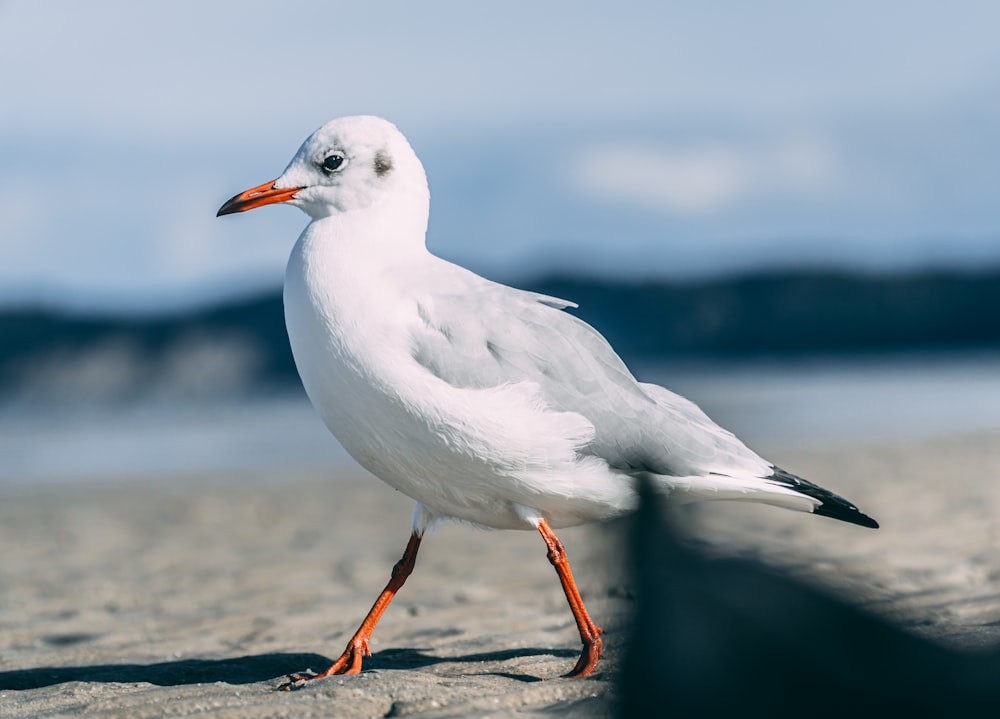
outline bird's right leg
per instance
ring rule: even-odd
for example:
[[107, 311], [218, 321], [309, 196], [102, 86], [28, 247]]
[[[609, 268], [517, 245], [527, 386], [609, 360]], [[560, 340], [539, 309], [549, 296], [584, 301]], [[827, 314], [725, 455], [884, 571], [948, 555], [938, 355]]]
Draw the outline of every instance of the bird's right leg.
[[363, 657], [371, 656], [369, 642], [375, 627], [396, 593], [403, 585], [413, 570], [422, 535], [419, 531], [414, 531], [411, 536], [401, 559], [394, 565], [390, 579], [356, 632], [352, 637], [342, 655], [325, 671], [316, 675], [293, 675], [289, 681], [278, 688], [289, 691], [299, 682], [323, 678], [339, 674], [358, 674], [361, 670]]
[[596, 625], [588, 614], [572, 574], [564, 546], [544, 518], [538, 521], [537, 528], [548, 548], [548, 558], [558, 575], [578, 628], [583, 645], [581, 656], [572, 670], [564, 676], [568, 678], [585, 677], [593, 672], [603, 652], [603, 645], [601, 637], [603, 630]]

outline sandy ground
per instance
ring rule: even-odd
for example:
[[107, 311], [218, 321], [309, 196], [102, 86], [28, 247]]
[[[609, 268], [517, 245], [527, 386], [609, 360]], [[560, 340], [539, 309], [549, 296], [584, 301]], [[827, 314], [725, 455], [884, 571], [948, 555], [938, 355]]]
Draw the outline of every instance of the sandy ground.
[[[576, 629], [540, 539], [530, 532], [487, 532], [449, 525], [423, 542], [416, 570], [375, 633], [372, 656], [361, 675], [314, 682], [293, 693], [273, 691], [286, 674], [308, 668], [321, 671], [336, 656], [384, 584], [407, 539], [411, 502], [358, 470], [345, 470], [335, 481], [319, 472], [276, 476], [220, 476], [0, 488], [0, 717], [405, 717], [606, 716], [614, 714], [616, 669], [621, 665], [632, 603], [619, 524], [560, 531], [591, 614], [606, 631], [606, 655], [594, 677], [571, 681], [556, 678], [572, 666], [580, 648]], [[713, 551], [764, 557], [925, 634], [969, 648], [1000, 643], [1000, 437], [979, 437], [770, 456], [779, 464], [849, 497], [883, 524], [877, 532], [784, 510], [737, 503], [704, 505], [685, 513], [697, 542]]]

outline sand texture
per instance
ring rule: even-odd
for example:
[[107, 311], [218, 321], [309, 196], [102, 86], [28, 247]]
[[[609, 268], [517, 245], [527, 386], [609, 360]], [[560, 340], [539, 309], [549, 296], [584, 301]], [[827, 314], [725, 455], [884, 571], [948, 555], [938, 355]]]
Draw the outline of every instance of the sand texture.
[[[0, 487], [0, 717], [405, 717], [606, 716], [614, 714], [616, 673], [624, 655], [632, 603], [621, 523], [560, 531], [590, 613], [606, 631], [605, 656], [596, 675], [584, 680], [560, 680], [580, 652], [577, 631], [540, 538], [532, 532], [489, 532], [451, 525], [424, 540], [414, 573], [373, 636], [373, 655], [360, 676], [330, 678], [291, 692], [273, 691], [291, 671], [323, 669], [337, 656], [387, 578], [407, 539], [411, 502], [356, 469], [332, 478], [319, 472], [273, 476], [228, 476]], [[995, 645], [1000, 614], [1000, 438], [982, 437], [771, 456], [781, 465], [847, 496], [883, 524], [877, 532], [779, 509], [734, 503], [705, 505], [684, 513], [697, 543], [715, 552], [756, 556], [790, 569], [921, 633], [968, 647]]]

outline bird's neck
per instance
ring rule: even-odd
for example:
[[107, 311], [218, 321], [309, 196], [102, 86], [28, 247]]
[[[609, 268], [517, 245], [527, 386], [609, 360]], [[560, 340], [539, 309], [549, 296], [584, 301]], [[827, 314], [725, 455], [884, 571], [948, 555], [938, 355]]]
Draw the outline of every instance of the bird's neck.
[[302, 288], [315, 305], [338, 309], [329, 311], [341, 317], [354, 316], [352, 306], [362, 313], [377, 299], [405, 294], [411, 284], [425, 274], [427, 265], [434, 262], [425, 245], [428, 201], [418, 202], [419, 198], [395, 197], [362, 209], [338, 213], [315, 220], [306, 228], [292, 252], [286, 274], [286, 285]]
[[410, 194], [402, 196], [388, 197], [366, 208], [337, 213], [313, 221], [307, 230], [311, 242], [319, 245], [315, 249], [323, 253], [335, 253], [343, 261], [354, 262], [373, 261], [382, 265], [408, 261], [427, 253], [425, 242], [429, 208], [429, 197]]

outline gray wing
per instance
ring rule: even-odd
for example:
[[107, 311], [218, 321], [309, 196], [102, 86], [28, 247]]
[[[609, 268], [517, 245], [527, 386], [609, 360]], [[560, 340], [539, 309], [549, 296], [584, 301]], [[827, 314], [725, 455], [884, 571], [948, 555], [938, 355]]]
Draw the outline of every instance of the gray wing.
[[481, 280], [459, 293], [427, 296], [417, 307], [424, 324], [411, 340], [414, 359], [436, 376], [456, 387], [483, 388], [524, 381], [537, 382], [547, 403], [554, 409], [582, 414], [595, 426], [595, 438], [580, 452], [603, 458], [614, 468], [677, 476], [713, 474], [767, 476], [771, 467], [727, 431], [717, 426], [693, 403], [658, 386], [638, 382], [602, 335], [583, 321], [561, 310], [573, 303], [515, 289]]

